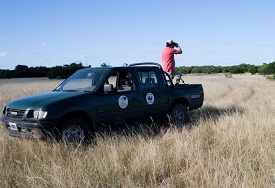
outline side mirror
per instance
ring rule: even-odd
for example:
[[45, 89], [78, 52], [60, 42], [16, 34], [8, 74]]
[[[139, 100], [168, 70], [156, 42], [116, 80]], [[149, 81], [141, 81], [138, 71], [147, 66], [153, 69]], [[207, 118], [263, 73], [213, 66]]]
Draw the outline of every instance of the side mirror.
[[104, 92], [109, 92], [113, 91], [113, 85], [111, 84], [104, 84]]

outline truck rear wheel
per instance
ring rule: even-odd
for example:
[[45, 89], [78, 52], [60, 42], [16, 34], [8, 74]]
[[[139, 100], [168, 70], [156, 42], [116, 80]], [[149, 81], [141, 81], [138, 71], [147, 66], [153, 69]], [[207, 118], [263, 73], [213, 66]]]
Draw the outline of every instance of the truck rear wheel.
[[181, 104], [175, 104], [172, 108], [170, 112], [171, 120], [172, 118], [172, 123], [179, 127], [184, 125], [187, 122], [188, 118], [188, 114], [187, 110], [185, 106]]
[[79, 144], [86, 143], [90, 140], [91, 135], [91, 131], [89, 127], [87, 122], [84, 119], [75, 117], [76, 118], [70, 118], [63, 121], [61, 128], [61, 137], [64, 142], [69, 143]]

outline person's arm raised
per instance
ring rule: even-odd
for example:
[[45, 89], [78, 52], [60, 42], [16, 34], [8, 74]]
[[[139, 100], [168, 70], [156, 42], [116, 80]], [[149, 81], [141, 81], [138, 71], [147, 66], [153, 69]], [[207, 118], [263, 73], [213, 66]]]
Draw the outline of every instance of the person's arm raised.
[[177, 44], [176, 49], [177, 47], [177, 54], [182, 54], [182, 50], [180, 46]]

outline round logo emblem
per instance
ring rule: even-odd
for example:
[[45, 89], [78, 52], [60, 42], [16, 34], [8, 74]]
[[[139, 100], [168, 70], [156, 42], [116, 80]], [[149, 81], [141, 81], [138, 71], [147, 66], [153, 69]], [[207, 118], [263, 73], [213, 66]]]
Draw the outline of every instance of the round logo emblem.
[[149, 105], [153, 104], [154, 102], [154, 95], [152, 93], [148, 93], [146, 96], [146, 100]]
[[119, 103], [120, 108], [126, 108], [128, 105], [128, 99], [125, 95], [121, 95], [123, 96], [120, 96], [118, 100], [118, 105]]

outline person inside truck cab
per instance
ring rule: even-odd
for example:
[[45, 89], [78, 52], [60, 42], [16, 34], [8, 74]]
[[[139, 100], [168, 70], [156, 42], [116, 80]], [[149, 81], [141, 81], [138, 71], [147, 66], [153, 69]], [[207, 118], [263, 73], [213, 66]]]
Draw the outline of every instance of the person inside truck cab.
[[132, 78], [131, 73], [128, 71], [116, 71], [118, 72], [113, 72], [110, 76], [106, 81], [105, 84], [111, 85], [112, 90], [108, 93], [121, 92], [127, 91], [131, 91], [135, 90], [135, 89]]
[[127, 91], [135, 90], [134, 89], [134, 85], [132, 80], [131, 73], [129, 72], [119, 72], [118, 75], [118, 83], [117, 81], [118, 88], [118, 92]]
[[175, 62], [174, 55], [177, 54], [182, 54], [182, 50], [178, 43], [177, 43], [172, 40], [168, 40], [166, 43], [166, 47], [162, 50], [162, 56], [163, 70], [169, 74], [172, 80], [174, 78], [175, 68]]

